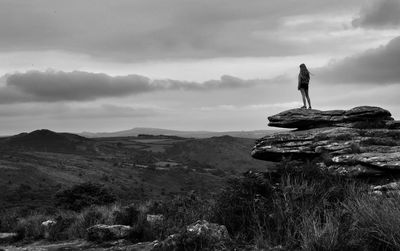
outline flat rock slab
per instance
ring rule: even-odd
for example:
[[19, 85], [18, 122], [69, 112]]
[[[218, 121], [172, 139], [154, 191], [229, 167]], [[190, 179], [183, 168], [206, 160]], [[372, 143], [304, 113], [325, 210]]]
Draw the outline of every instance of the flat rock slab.
[[391, 152], [387, 153], [375, 152], [365, 152], [367, 153], [353, 154], [347, 154], [339, 156], [333, 157], [332, 161], [338, 164], [352, 165], [355, 163], [365, 166], [368, 166], [380, 169], [381, 170], [400, 170], [400, 152]]
[[254, 158], [269, 161], [279, 162], [284, 159], [305, 161], [310, 160], [315, 160], [320, 167], [331, 171], [337, 174], [351, 176], [373, 176], [391, 174], [394, 172], [400, 172], [400, 129], [366, 129], [339, 127], [324, 127], [305, 130], [300, 130], [274, 134], [265, 136], [257, 141], [251, 153]]
[[[393, 119], [390, 112], [379, 107], [369, 106], [361, 106], [346, 110], [337, 110], [323, 111], [312, 109], [291, 109], [272, 116], [268, 117], [269, 122], [269, 126], [285, 128], [309, 129], [312, 128], [332, 126], [351, 127], [370, 127], [385, 126], [388, 121], [392, 121]], [[392, 127], [398, 126], [398, 124], [392, 123]], [[366, 122], [370, 122], [361, 124], [356, 122]]]

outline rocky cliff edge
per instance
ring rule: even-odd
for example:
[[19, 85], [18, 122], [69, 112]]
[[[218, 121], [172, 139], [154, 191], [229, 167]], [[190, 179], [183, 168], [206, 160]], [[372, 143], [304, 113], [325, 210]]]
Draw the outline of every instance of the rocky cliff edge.
[[312, 160], [321, 168], [326, 169], [335, 174], [350, 176], [359, 176], [363, 175], [374, 176], [390, 175], [394, 173], [400, 173], [400, 122], [393, 119], [390, 112], [379, 107], [367, 106], [360, 106], [347, 110], [335, 110], [327, 111], [300, 109], [291, 109], [269, 117], [269, 126], [295, 129], [290, 131], [272, 134], [257, 140], [251, 154], [254, 158], [269, 161], [278, 162], [284, 159], [306, 161]]

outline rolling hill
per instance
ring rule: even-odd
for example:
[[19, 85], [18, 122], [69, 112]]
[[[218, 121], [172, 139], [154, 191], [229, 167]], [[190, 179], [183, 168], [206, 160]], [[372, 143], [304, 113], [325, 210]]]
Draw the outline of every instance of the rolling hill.
[[193, 190], [207, 196], [221, 188], [229, 176], [238, 174], [250, 168], [265, 170], [269, 166], [268, 162], [255, 160], [250, 157], [250, 151], [254, 140], [250, 139], [227, 136], [197, 139], [168, 136], [141, 135], [137, 137], [128, 137], [88, 138], [68, 133], [58, 133], [47, 130], [39, 130], [29, 133], [24, 133], [0, 139], [0, 203], [1, 207], [29, 206], [33, 207], [51, 205], [53, 196], [58, 191], [77, 184], [89, 181], [103, 184], [111, 188], [122, 201], [127, 201], [160, 198], [171, 196]]
[[57, 133], [46, 129], [42, 129], [27, 133], [21, 133], [17, 135], [6, 138], [3, 138], [0, 142], [1, 143], [0, 147], [7, 149], [12, 149], [22, 151], [37, 151], [62, 152], [66, 153], [79, 152], [93, 150], [93, 141], [87, 138], [77, 135], [69, 133]]

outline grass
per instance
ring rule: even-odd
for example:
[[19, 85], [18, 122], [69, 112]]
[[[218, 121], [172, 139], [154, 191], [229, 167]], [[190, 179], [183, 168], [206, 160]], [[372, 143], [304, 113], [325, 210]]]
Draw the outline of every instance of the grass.
[[[112, 225], [116, 224], [129, 225], [133, 227], [132, 233], [129, 238], [133, 241], [151, 241], [157, 239], [163, 239], [170, 235], [180, 231], [188, 225], [199, 219], [209, 219], [212, 202], [201, 198], [193, 194], [189, 196], [178, 196], [171, 200], [167, 201], [145, 201], [138, 203], [125, 206], [117, 203], [100, 206], [94, 206], [88, 207], [78, 212], [70, 210], [58, 209], [54, 212], [50, 213], [34, 210], [21, 217], [21, 212], [14, 210], [10, 210], [1, 214], [0, 221], [0, 229], [5, 232], [18, 232], [18, 239], [27, 242], [45, 238], [45, 233], [46, 229], [42, 226], [42, 222], [49, 220], [53, 220], [57, 222], [54, 226], [50, 228], [49, 234], [46, 239], [51, 241], [68, 240], [86, 237], [86, 229], [97, 224], [103, 224]], [[164, 220], [162, 224], [149, 224], [146, 219], [148, 214], [162, 214], [164, 215]]]
[[338, 250], [339, 240], [339, 227], [340, 223], [337, 216], [332, 213], [328, 213], [321, 219], [318, 213], [309, 215], [305, 215], [301, 218], [300, 229], [301, 246], [303, 250]]
[[286, 250], [308, 250], [312, 251], [325, 250], [335, 251], [344, 250], [400, 250], [400, 197], [377, 196], [369, 194], [367, 185], [353, 180], [348, 180], [333, 176], [321, 171], [310, 164], [299, 169], [282, 167], [283, 173], [280, 177], [267, 177], [258, 173], [247, 173], [244, 178], [231, 182], [231, 184], [218, 200], [216, 221], [227, 226], [231, 234], [241, 243], [253, 243], [254, 247], [260, 249], [266, 249], [274, 247], [282, 247]]
[[[193, 222], [203, 219], [226, 226], [237, 247], [244, 247], [256, 250], [267, 250], [274, 247], [283, 250], [329, 251], [350, 250], [400, 250], [400, 196], [392, 195], [377, 196], [369, 193], [367, 184], [328, 175], [310, 163], [304, 166], [297, 167], [282, 163], [280, 174], [268, 174], [249, 171], [242, 176], [231, 179], [223, 190], [214, 197], [205, 199], [194, 193], [176, 197], [168, 201], [158, 200], [148, 200], [125, 206], [118, 204], [88, 207], [78, 212], [63, 210], [57, 210], [53, 212], [32, 212], [18, 218], [18, 212], [11, 211], [1, 216], [0, 225], [2, 230], [18, 231], [20, 238], [27, 241], [44, 238], [44, 230], [40, 223], [51, 218], [57, 221], [48, 238], [50, 240], [65, 240], [85, 237], [87, 228], [96, 224], [118, 224], [131, 225], [133, 229], [129, 239], [134, 242], [161, 239], [180, 231]], [[164, 220], [159, 224], [151, 224], [146, 221], [147, 214], [163, 214]]]
[[[267, 162], [263, 161], [256, 161], [247, 153], [254, 143], [253, 139], [226, 138], [198, 139], [181, 139], [152, 136], [144, 137], [130, 137], [93, 139], [97, 153], [83, 151], [66, 153], [60, 153], [33, 151], [14, 151], [1, 144], [0, 164], [7, 168], [1, 168], [0, 183], [0, 210], [29, 204], [36, 207], [46, 205], [51, 206], [53, 194], [59, 190], [68, 188], [73, 185], [89, 181], [102, 184], [110, 188], [120, 201], [127, 202], [139, 200], [158, 199], [174, 195], [183, 191], [195, 190], [199, 191], [204, 188], [205, 192], [219, 190], [225, 177], [232, 171], [239, 173], [251, 167], [261, 170], [265, 169]], [[170, 171], [162, 171], [140, 168], [133, 165], [138, 164], [151, 166], [160, 161], [170, 161], [177, 162], [189, 168]], [[149, 150], [152, 146], [165, 148], [163, 152], [156, 153]], [[157, 140], [159, 143], [142, 143], [134, 140]], [[210, 171], [210, 166], [218, 171]], [[24, 186], [29, 184], [30, 188]], [[137, 147], [141, 149], [132, 149]]]
[[377, 250], [385, 249], [386, 250], [400, 250], [400, 196], [396, 195], [392, 195], [384, 197], [377, 196], [373, 196], [366, 194], [360, 196], [349, 201], [344, 205], [347, 211], [351, 212], [357, 221], [356, 227], [361, 236], [363, 236], [368, 243], [368, 245], [373, 247]]

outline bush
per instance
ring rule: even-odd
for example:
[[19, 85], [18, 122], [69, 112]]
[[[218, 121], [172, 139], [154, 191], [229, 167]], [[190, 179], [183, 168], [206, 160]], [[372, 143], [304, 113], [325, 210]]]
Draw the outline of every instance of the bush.
[[282, 172], [277, 174], [246, 172], [243, 178], [237, 178], [230, 181], [228, 186], [217, 200], [215, 222], [225, 225], [230, 233], [240, 242], [248, 243], [252, 241], [264, 247], [271, 247], [283, 245], [290, 250], [306, 247], [317, 247], [305, 250], [326, 250], [317, 248], [325, 247], [329, 250], [341, 250], [336, 248], [346, 247], [347, 243], [342, 243], [343, 236], [339, 236], [339, 229], [343, 229], [347, 222], [339, 217], [343, 210], [341, 203], [346, 199], [354, 185], [343, 179], [331, 176], [310, 164], [300, 168], [281, 168]]
[[102, 205], [109, 204], [115, 202], [116, 198], [109, 190], [102, 186], [103, 185], [88, 182], [73, 186], [69, 189], [64, 190], [59, 192], [55, 194], [56, 205], [66, 209], [77, 211], [89, 206], [96, 205]]
[[18, 239], [22, 239], [33, 240], [42, 239], [44, 236], [44, 229], [42, 225], [41, 226], [42, 223], [50, 218], [51, 217], [46, 215], [40, 214], [34, 214], [19, 220], [15, 229], [14, 230], [18, 235]]
[[110, 205], [108, 206], [93, 206], [86, 208], [79, 213], [75, 217], [75, 221], [71, 224], [67, 230], [69, 234], [75, 238], [85, 238], [87, 233], [86, 229], [94, 225], [99, 224], [103, 224], [112, 225], [117, 224], [115, 218], [116, 212], [120, 211], [120, 205]]
[[64, 240], [76, 238], [77, 234], [75, 231], [70, 231], [71, 226], [75, 223], [77, 217], [76, 213], [72, 212], [59, 212], [54, 218], [56, 224], [52, 226], [49, 230], [49, 235], [48, 239], [54, 241], [60, 240]]
[[113, 213], [113, 215], [115, 219], [115, 224], [127, 225], [132, 226], [137, 223], [139, 216], [140, 213], [135, 204], [133, 204], [120, 208], [120, 210], [115, 210]]
[[[249, 172], [245, 174], [243, 178], [233, 178], [228, 182], [228, 186], [217, 198], [213, 220], [221, 224], [225, 225], [230, 233], [238, 234], [242, 238], [247, 241], [253, 238], [256, 225], [257, 227], [256, 220], [266, 220], [265, 215], [261, 216], [259, 210], [262, 208], [267, 215], [272, 212], [272, 208], [268, 208], [272, 205], [272, 194], [273, 186], [266, 178], [263, 174]], [[260, 215], [263, 219], [258, 218]]]

